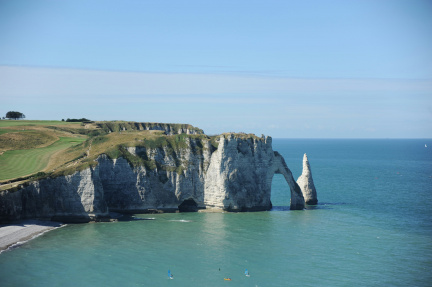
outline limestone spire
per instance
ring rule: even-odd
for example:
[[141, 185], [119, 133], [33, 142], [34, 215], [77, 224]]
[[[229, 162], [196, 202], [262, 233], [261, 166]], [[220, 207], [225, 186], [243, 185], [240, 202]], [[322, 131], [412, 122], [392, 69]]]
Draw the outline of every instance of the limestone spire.
[[313, 180], [309, 162], [306, 154], [305, 152], [303, 159], [303, 168], [302, 175], [297, 179], [297, 183], [299, 186], [303, 194], [305, 201], [306, 204], [310, 205], [314, 205], [318, 203], [317, 195]]

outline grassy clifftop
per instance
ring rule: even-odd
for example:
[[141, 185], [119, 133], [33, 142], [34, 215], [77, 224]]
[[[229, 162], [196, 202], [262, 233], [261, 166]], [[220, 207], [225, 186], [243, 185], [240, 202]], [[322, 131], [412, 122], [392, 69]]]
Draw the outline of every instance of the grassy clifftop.
[[110, 157], [115, 158], [121, 156], [126, 157], [131, 163], [144, 164], [149, 168], [155, 167], [155, 163], [149, 162], [138, 162], [127, 153], [126, 147], [137, 146], [152, 148], [165, 147], [174, 151], [185, 146], [186, 138], [199, 142], [203, 140], [210, 140], [214, 146], [218, 145], [211, 138], [205, 135], [202, 130], [187, 124], [173, 124], [141, 123], [117, 121], [112, 122], [70, 123], [58, 121], [20, 121], [2, 120], [0, 124], [0, 190], [10, 189], [31, 180], [49, 176], [57, 176], [71, 173], [96, 164], [95, 160], [102, 154], [106, 154]]
[[159, 123], [145, 123], [137, 122], [115, 121], [110, 122], [96, 122], [95, 125], [96, 127], [101, 129], [107, 133], [113, 132], [128, 131], [156, 130], [163, 130], [167, 134], [177, 134], [186, 133], [186, 129], [191, 134], [204, 134], [203, 130], [188, 124]]

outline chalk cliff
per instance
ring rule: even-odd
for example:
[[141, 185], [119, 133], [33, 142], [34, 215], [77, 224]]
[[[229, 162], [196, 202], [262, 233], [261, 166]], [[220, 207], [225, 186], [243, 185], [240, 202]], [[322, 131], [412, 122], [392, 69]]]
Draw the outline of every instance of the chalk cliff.
[[302, 191], [305, 201], [306, 204], [312, 205], [316, 205], [318, 202], [316, 189], [313, 181], [312, 174], [310, 166], [307, 155], [305, 154], [304, 153], [303, 162], [303, 166], [302, 175], [298, 178], [297, 183], [300, 187]]
[[104, 199], [104, 193], [99, 176], [99, 167], [93, 169], [86, 169], [67, 176], [31, 182], [29, 185], [17, 191], [12, 192], [7, 190], [0, 192], [0, 222], [6, 222], [12, 220], [34, 218], [49, 219], [68, 222], [86, 222], [93, 220], [109, 217], [107, 205]]
[[48, 218], [66, 221], [86, 221], [103, 219], [109, 217], [109, 211], [137, 213], [160, 210], [165, 211], [194, 211], [205, 208], [232, 211], [271, 210], [271, 185], [274, 174], [279, 173], [284, 176], [289, 186], [291, 195], [291, 209], [303, 209], [305, 205], [305, 195], [294, 179], [282, 156], [273, 150], [271, 137], [259, 137], [243, 134], [224, 134], [213, 138], [190, 135], [182, 137], [177, 144], [141, 146], [123, 146], [119, 157], [103, 154], [98, 157], [94, 165], [70, 175], [48, 178], [32, 182], [17, 191], [0, 191], [0, 221], [28, 218]]

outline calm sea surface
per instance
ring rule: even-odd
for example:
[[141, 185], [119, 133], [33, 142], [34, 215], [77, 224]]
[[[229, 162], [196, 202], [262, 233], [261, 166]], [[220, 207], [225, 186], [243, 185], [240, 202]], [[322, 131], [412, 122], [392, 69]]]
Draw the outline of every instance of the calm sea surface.
[[[273, 148], [284, 156], [296, 179], [301, 174], [303, 153], [307, 152], [318, 194], [319, 205], [302, 211], [290, 211], [288, 186], [281, 175], [275, 175], [272, 188], [273, 210], [268, 212], [242, 213], [194, 213], [147, 215], [137, 215], [121, 222], [71, 225], [47, 233], [19, 247], [0, 254], [0, 286], [432, 286], [432, 140], [328, 140], [274, 139]], [[174, 280], [168, 280], [168, 269], [174, 276]], [[251, 276], [243, 276], [247, 267]], [[233, 281], [225, 281], [223, 277], [229, 277]], [[138, 220], [152, 217], [155, 220]]]

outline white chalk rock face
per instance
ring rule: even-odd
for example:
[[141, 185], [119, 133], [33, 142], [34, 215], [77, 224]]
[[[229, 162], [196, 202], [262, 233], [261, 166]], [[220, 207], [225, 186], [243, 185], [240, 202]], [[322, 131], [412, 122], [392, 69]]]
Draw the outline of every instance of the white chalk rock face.
[[243, 139], [232, 134], [219, 137], [218, 149], [212, 154], [209, 167], [205, 175], [204, 198], [205, 205], [209, 207], [235, 211], [266, 210], [271, 209], [270, 192], [271, 185], [268, 185], [267, 176], [274, 157], [273, 151], [269, 142], [270, 138], [264, 139], [257, 139], [253, 138]]
[[302, 175], [297, 179], [297, 183], [300, 187], [306, 204], [311, 205], [316, 205], [318, 202], [316, 189], [313, 181], [312, 174], [310, 166], [307, 155], [305, 154], [304, 153], [303, 162], [303, 168]]
[[271, 187], [272, 179], [275, 173], [282, 174], [285, 178], [290, 188], [291, 196], [290, 209], [303, 209], [305, 204], [301, 191], [294, 179], [282, 156], [272, 149], [272, 141], [271, 137], [253, 138], [242, 138], [232, 134], [220, 136], [219, 141], [218, 149], [212, 154], [209, 167], [206, 173], [204, 183], [204, 204], [208, 207], [234, 211], [250, 211], [267, 210], [271, 209], [272, 205], [270, 200], [271, 196]]
[[20, 190], [14, 192], [4, 191], [0, 192], [0, 221], [8, 221], [31, 218], [50, 219], [65, 222], [87, 222], [93, 220], [102, 220], [109, 217], [108, 208], [105, 201], [103, 188], [99, 176], [99, 167], [95, 167], [76, 172], [74, 174], [56, 178], [32, 182], [27, 186]]

